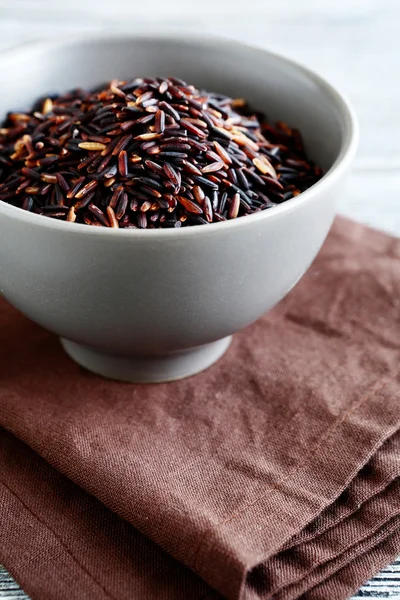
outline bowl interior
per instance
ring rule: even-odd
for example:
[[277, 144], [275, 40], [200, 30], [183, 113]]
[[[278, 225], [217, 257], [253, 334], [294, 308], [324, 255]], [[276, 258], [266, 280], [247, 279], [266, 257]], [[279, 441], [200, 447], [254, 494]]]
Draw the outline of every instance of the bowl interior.
[[247, 98], [255, 108], [267, 114], [270, 121], [281, 119], [302, 131], [308, 154], [327, 171], [332, 166], [339, 154], [345, 138], [348, 134], [345, 109], [333, 91], [310, 72], [275, 55], [231, 41], [211, 38], [145, 36], [134, 38], [79, 39], [29, 45], [3, 55], [0, 61], [0, 81], [7, 81], [6, 93], [0, 94], [0, 120], [9, 110], [27, 110], [38, 97], [48, 94], [62, 92], [78, 86], [91, 88], [113, 78], [128, 79], [140, 76], [178, 76], [199, 87], [233, 96]]

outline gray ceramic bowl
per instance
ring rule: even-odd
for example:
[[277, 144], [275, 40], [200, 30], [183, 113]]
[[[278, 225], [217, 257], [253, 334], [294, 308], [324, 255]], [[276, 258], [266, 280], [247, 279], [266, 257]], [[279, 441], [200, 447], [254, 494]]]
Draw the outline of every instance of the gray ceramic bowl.
[[327, 171], [322, 180], [300, 196], [270, 210], [231, 221], [176, 230], [112, 230], [56, 221], [20, 210], [0, 201], [0, 290], [8, 300], [30, 318], [59, 336], [67, 353], [80, 364], [104, 376], [127, 381], [163, 381], [186, 377], [208, 367], [226, 351], [233, 333], [253, 322], [282, 299], [305, 272], [321, 247], [333, 220], [336, 199], [340, 196], [356, 148], [357, 129], [353, 113], [346, 100], [321, 78], [303, 67], [275, 54], [236, 42], [209, 37], [165, 35], [140, 36], [118, 38], [102, 37], [32, 44], [0, 55], [0, 80], [7, 83], [0, 97], [0, 118], [10, 109], [25, 109], [40, 95], [77, 86], [91, 87], [110, 79], [137, 76], [175, 75], [204, 88], [246, 98], [256, 107], [266, 112], [271, 120], [281, 119], [302, 130], [309, 155]]

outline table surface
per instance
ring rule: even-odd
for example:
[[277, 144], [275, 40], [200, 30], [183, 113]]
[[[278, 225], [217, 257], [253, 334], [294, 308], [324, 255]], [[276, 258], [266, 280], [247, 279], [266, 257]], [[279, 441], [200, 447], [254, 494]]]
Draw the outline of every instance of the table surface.
[[[398, 139], [400, 120], [399, 100], [400, 40], [398, 33], [400, 22], [400, 2], [393, 0], [282, 0], [275, 2], [264, 0], [249, 0], [245, 3], [209, 0], [202, 0], [201, 4], [183, 0], [147, 0], [143, 3], [118, 0], [108, 3], [89, 0], [0, 0], [0, 50], [12, 47], [25, 41], [91, 31], [116, 31], [127, 32], [140, 29], [149, 30], [157, 22], [176, 30], [214, 33], [261, 45], [301, 61], [327, 78], [350, 98], [359, 117], [361, 132], [360, 144], [353, 171], [347, 190], [339, 204], [339, 211], [346, 216], [400, 236], [400, 146]], [[400, 599], [400, 559], [362, 587], [357, 597]], [[27, 599], [26, 595], [0, 566], [0, 600]]]

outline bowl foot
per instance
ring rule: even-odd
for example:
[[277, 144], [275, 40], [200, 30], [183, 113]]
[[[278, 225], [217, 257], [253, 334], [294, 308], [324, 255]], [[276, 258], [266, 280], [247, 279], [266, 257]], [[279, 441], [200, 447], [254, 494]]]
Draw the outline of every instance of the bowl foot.
[[177, 352], [162, 356], [139, 357], [119, 356], [106, 354], [87, 346], [81, 345], [61, 337], [62, 346], [70, 357], [81, 366], [97, 374], [110, 379], [135, 383], [152, 383], [172, 381], [185, 378], [198, 373], [209, 367], [221, 357], [229, 346], [233, 336], [229, 336], [218, 341], [181, 352]]

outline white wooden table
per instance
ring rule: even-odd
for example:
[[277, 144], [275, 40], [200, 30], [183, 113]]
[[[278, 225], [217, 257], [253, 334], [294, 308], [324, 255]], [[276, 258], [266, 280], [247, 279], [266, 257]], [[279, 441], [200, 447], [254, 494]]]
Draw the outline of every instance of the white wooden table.
[[[361, 139], [354, 170], [346, 193], [341, 200], [339, 208], [341, 214], [400, 236], [400, 80], [400, 0], [247, 0], [243, 2], [220, 0], [202, 0], [198, 2], [187, 0], [148, 0], [144, 2], [121, 0], [106, 2], [95, 0], [0, 0], [0, 51], [25, 41], [86, 31], [113, 30], [129, 32], [144, 28], [148, 29], [156, 22], [178, 30], [214, 33], [252, 42], [283, 53], [304, 63], [321, 73], [346, 93], [354, 105], [360, 121]], [[400, 560], [361, 589], [357, 597], [400, 599]], [[5, 571], [0, 569], [0, 600], [28, 598]]]

